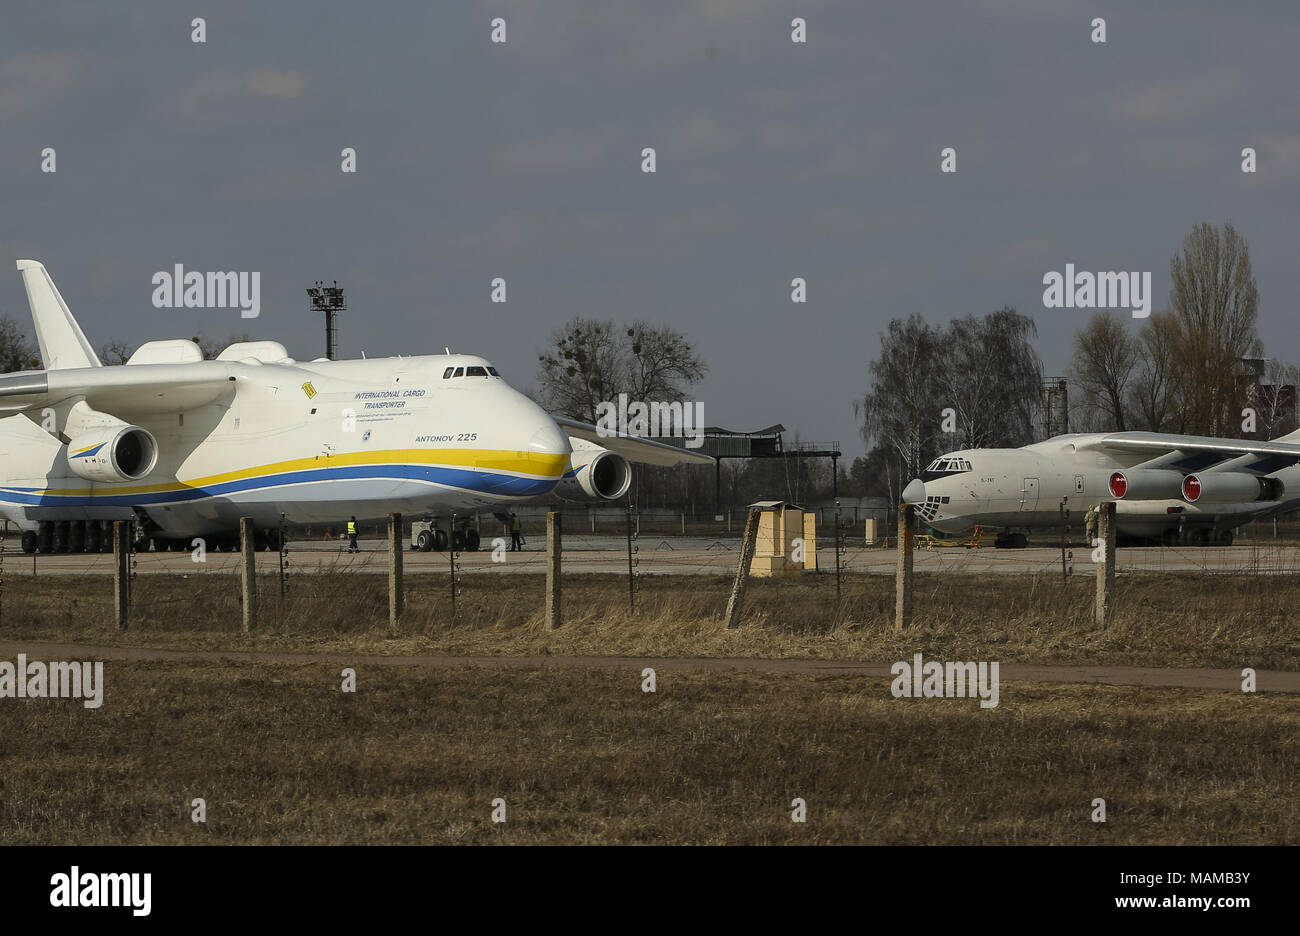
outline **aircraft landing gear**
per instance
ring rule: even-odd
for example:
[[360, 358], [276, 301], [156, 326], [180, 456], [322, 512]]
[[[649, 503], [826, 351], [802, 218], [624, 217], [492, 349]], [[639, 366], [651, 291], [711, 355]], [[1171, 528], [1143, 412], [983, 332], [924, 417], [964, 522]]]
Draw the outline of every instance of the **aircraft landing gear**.
[[39, 547], [39, 534], [35, 531], [23, 531], [21, 539], [22, 551], [27, 554], [31, 554], [36, 553]]
[[994, 548], [1001, 549], [1019, 549], [1026, 548], [1028, 544], [1027, 536], [1022, 533], [1015, 533], [1006, 532], [998, 534], [995, 539]]

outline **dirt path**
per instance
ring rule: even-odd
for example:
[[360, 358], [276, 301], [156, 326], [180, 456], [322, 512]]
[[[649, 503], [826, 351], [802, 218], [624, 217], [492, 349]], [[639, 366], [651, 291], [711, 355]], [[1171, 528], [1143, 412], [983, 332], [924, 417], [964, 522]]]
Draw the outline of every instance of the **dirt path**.
[[[250, 651], [204, 651], [0, 641], [0, 658], [11, 659], [21, 652], [32, 660], [101, 660], [228, 663], [321, 664], [325, 663], [352, 666], [539, 668], [637, 670], [650, 666], [658, 671], [740, 671], [890, 677], [890, 663], [789, 659], [729, 658], [674, 658], [619, 656], [416, 656]], [[1000, 680], [1051, 683], [1087, 683], [1120, 686], [1144, 686], [1241, 691], [1241, 670], [1227, 669], [1015, 664], [1009, 663], [1000, 666]], [[1257, 671], [1257, 691], [1300, 693], [1300, 672]]]

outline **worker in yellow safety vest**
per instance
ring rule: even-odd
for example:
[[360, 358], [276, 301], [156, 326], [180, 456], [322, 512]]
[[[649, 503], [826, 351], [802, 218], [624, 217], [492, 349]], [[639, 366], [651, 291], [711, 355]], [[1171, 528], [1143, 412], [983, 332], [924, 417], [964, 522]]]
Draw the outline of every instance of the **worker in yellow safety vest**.
[[510, 527], [512, 539], [511, 551], [522, 551], [521, 519], [516, 514], [512, 512], [510, 516]]
[[353, 553], [360, 551], [357, 544], [357, 523], [354, 515], [347, 524], [347, 533], [349, 537], [349, 547], [348, 552]]

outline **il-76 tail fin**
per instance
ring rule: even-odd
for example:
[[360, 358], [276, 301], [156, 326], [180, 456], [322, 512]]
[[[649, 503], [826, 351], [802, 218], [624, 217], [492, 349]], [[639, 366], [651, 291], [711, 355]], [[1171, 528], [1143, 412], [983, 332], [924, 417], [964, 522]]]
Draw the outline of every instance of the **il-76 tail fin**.
[[101, 366], [101, 362], [71, 313], [42, 263], [31, 260], [17, 260], [17, 267], [23, 278], [34, 323], [43, 365], [48, 370]]

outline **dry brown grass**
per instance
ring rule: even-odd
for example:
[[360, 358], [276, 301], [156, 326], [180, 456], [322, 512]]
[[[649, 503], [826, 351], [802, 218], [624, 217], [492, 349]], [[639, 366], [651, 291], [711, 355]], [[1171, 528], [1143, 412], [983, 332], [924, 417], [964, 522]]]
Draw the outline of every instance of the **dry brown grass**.
[[[1300, 699], [1196, 691], [1016, 685], [992, 711], [967, 700], [894, 700], [885, 680], [753, 673], [663, 673], [656, 694], [641, 693], [639, 671], [359, 668], [357, 694], [340, 693], [337, 666], [109, 663], [104, 706], [92, 713], [71, 700], [0, 702], [5, 744], [0, 754], [0, 843], [67, 843], [1283, 843], [1300, 841], [1300, 802], [1293, 789], [1300, 758]], [[1092, 799], [1101, 796], [1109, 806], [1105, 825], [1090, 822]], [[207, 825], [189, 821], [194, 796], [207, 800]], [[790, 822], [792, 798], [807, 800], [808, 823]], [[507, 800], [507, 824], [489, 821], [494, 797]]]
[[833, 578], [824, 575], [785, 582], [754, 580], [749, 586], [744, 627], [729, 631], [722, 623], [730, 581], [718, 576], [643, 577], [638, 610], [628, 613], [625, 579], [616, 576], [576, 575], [565, 580], [565, 627], [552, 633], [542, 627], [543, 581], [540, 576], [475, 574], [466, 577], [459, 616], [453, 621], [446, 575], [408, 576], [407, 612], [397, 635], [388, 634], [386, 579], [381, 575], [341, 572], [295, 577], [289, 598], [281, 604], [274, 577], [261, 580], [263, 615], [255, 634], [241, 635], [238, 579], [225, 575], [141, 576], [136, 580], [131, 630], [121, 635], [111, 624], [111, 580], [101, 576], [70, 577], [6, 575], [0, 628], [9, 638], [208, 649], [307, 649], [397, 653], [490, 654], [616, 654], [662, 656], [761, 656], [885, 661], [905, 658], [918, 649], [935, 658], [1034, 662], [1300, 669], [1300, 632], [1291, 609], [1300, 606], [1300, 576], [1133, 574], [1120, 577], [1117, 619], [1104, 631], [1092, 625], [1092, 579], [1073, 580], [1067, 592], [1055, 576], [919, 575], [916, 590], [916, 625], [904, 635], [893, 632], [893, 581], [881, 576], [846, 577], [843, 606], [837, 610]]

